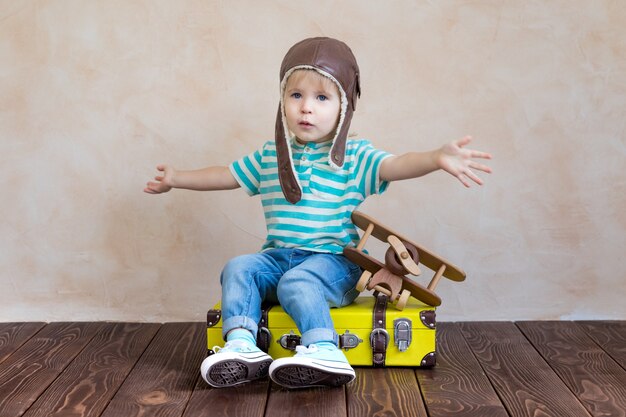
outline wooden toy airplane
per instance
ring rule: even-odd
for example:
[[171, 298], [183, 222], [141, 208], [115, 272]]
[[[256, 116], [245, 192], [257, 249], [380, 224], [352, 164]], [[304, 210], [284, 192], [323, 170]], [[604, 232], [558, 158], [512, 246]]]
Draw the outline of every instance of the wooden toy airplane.
[[[344, 248], [344, 255], [353, 262], [360, 266], [364, 271], [356, 287], [358, 291], [374, 290], [388, 295], [398, 310], [403, 310], [410, 296], [432, 306], [437, 306], [441, 305], [441, 299], [434, 291], [442, 276], [455, 281], [464, 281], [465, 273], [460, 269], [449, 262], [379, 223], [372, 218], [358, 211], [354, 211], [351, 218], [354, 224], [364, 232], [357, 246]], [[385, 255], [385, 263], [381, 262], [363, 251], [366, 243], [370, 235], [390, 245]], [[423, 286], [406, 276], [407, 274], [415, 276], [421, 275], [419, 263], [436, 272], [427, 287]]]

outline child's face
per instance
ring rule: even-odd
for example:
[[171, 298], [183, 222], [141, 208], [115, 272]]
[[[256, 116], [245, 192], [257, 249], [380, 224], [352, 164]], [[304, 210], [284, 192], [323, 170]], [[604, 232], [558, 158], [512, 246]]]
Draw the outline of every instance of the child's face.
[[331, 140], [334, 136], [340, 113], [340, 101], [339, 90], [333, 81], [312, 70], [296, 70], [289, 78], [286, 85], [284, 96], [284, 107], [288, 129], [295, 135], [298, 142], [303, 143], [315, 142], [319, 143]]

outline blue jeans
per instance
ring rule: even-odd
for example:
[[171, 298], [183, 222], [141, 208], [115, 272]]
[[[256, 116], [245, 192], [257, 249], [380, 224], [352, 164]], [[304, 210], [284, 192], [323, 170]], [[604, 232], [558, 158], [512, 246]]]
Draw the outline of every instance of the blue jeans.
[[330, 314], [330, 307], [339, 307], [351, 304], [359, 294], [355, 287], [361, 273], [361, 269], [342, 255], [318, 253], [296, 249], [274, 249], [260, 253], [238, 256], [227, 263], [221, 275], [223, 333], [224, 339], [229, 331], [236, 328], [246, 328], [256, 337], [261, 314], [261, 303], [265, 301], [279, 303], [296, 324], [302, 336], [301, 343], [306, 346], [323, 341], [331, 342], [337, 344], [338, 340]]

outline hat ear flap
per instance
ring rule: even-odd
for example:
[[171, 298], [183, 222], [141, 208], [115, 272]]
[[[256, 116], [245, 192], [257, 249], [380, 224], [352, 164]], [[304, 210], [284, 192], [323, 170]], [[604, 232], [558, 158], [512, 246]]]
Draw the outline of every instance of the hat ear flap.
[[329, 164], [336, 169], [339, 169], [343, 167], [345, 159], [346, 142], [348, 134], [353, 113], [353, 112], [349, 105], [346, 110], [340, 130], [337, 134], [331, 149]]
[[291, 157], [291, 147], [288, 139], [285, 135], [285, 129], [283, 123], [283, 115], [281, 106], [279, 103], [275, 129], [275, 138], [277, 165], [280, 185], [287, 201], [294, 204], [301, 200], [302, 194], [301, 188], [295, 175], [295, 171]]
[[355, 84], [353, 89], [352, 90], [352, 95], [351, 100], [352, 110], [356, 110], [356, 104], [358, 97], [359, 99], [361, 95], [360, 80], [360, 76], [358, 72], [356, 72], [355, 75]]

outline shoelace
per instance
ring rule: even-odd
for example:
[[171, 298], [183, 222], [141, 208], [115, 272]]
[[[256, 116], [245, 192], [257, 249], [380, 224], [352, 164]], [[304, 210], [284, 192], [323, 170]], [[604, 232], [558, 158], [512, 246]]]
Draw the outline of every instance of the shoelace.
[[234, 339], [236, 340], [229, 341], [222, 347], [218, 346], [214, 346], [213, 349], [214, 352], [217, 353], [223, 349], [238, 349], [245, 350], [249, 351], [250, 349], [248, 345], [245, 341]]
[[319, 350], [318, 346], [314, 344], [312, 344], [307, 347], [302, 345], [300, 345], [296, 346], [296, 354], [310, 354], [318, 352]]

